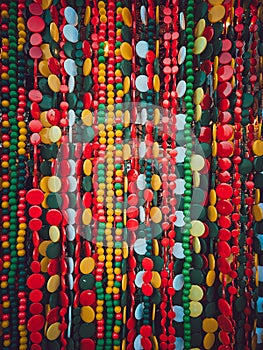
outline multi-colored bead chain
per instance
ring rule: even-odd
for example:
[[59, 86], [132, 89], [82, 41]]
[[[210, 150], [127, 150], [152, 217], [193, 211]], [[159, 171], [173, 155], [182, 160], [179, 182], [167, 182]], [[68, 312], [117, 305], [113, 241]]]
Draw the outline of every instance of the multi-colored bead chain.
[[0, 193], [1, 199], [0, 296], [0, 347], [5, 350], [76, 349], [106, 350], [193, 349], [261, 349], [263, 341], [262, 313], [263, 281], [262, 243], [263, 225], [262, 185], [263, 181], [262, 99], [263, 77], [263, 1], [177, 0], [76, 0], [3, 0], [0, 5], [1, 17], [0, 66], [1, 172]]

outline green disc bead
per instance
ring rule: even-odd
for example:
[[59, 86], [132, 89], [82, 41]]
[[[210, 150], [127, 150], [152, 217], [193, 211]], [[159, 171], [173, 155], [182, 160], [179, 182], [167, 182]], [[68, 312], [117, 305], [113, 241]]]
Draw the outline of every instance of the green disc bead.
[[[189, 14], [194, 12], [194, 8], [192, 4], [189, 3], [187, 4], [186, 13]], [[187, 25], [188, 26], [190, 22], [188, 22]]]
[[190, 311], [191, 310], [187, 309], [185, 311], [185, 316], [189, 316], [190, 315]]
[[189, 262], [190, 264], [192, 262], [192, 258], [189, 254], [189, 256], [186, 256], [185, 261]]
[[185, 100], [186, 103], [188, 103], [192, 101], [192, 98], [189, 96], [185, 96], [184, 100]]
[[188, 276], [189, 275], [189, 271], [187, 269], [183, 268], [182, 273], [184, 276]]
[[184, 323], [184, 329], [189, 330], [191, 329], [191, 325], [188, 323]]
[[186, 106], [187, 110], [190, 109], [194, 108], [193, 107], [193, 105], [192, 101], [190, 102], [186, 102]]
[[191, 183], [192, 181], [192, 177], [188, 175], [186, 175], [185, 178], [185, 180], [187, 183]]

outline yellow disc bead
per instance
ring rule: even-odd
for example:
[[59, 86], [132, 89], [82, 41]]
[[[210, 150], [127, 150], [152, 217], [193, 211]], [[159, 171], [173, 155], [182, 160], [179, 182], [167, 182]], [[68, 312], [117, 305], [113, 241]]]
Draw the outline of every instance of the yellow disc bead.
[[9, 308], [10, 306], [10, 301], [7, 301], [2, 303], [3, 308]]
[[21, 337], [20, 340], [20, 344], [27, 344], [27, 338], [25, 337]]
[[2, 162], [2, 168], [8, 168], [9, 164], [7, 161], [3, 161], [5, 162]]
[[17, 253], [18, 256], [21, 257], [25, 256], [26, 252], [25, 250], [19, 250]]
[[103, 319], [103, 315], [104, 314], [100, 313], [96, 315], [96, 320], [98, 320], [98, 321]]
[[3, 121], [2, 124], [3, 127], [9, 127], [10, 125], [11, 124], [7, 121]]
[[11, 264], [10, 262], [4, 262], [3, 265], [4, 268], [9, 268]]
[[5, 202], [2, 202], [2, 208], [6, 209], [7, 208], [9, 207], [9, 203], [7, 201], [3, 201]]
[[2, 101], [2, 106], [5, 107], [9, 107], [10, 103], [9, 105], [9, 101], [5, 100]]
[[19, 250], [23, 250], [24, 248], [24, 244], [20, 243], [19, 242], [16, 246], [16, 249]]

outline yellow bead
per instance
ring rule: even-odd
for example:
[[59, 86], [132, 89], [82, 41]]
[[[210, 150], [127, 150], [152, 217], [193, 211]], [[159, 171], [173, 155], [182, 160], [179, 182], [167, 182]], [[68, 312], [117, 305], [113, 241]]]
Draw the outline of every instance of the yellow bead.
[[18, 237], [17, 239], [17, 243], [19, 244], [16, 245], [16, 249], [21, 250], [19, 249], [24, 249], [25, 246], [24, 246], [23, 242], [25, 242], [25, 238], [23, 237]]
[[112, 294], [112, 288], [110, 287], [106, 287], [106, 294]]
[[113, 221], [114, 223], [114, 217], [112, 216], [108, 216], [107, 221], [112, 223]]
[[101, 76], [98, 77], [98, 82], [101, 83], [105, 83], [106, 80], [105, 77]]
[[[5, 347], [9, 347], [11, 343], [11, 341], [9, 340], [5, 340], [4, 339], [3, 344]], [[4, 327], [3, 326], [3, 328], [4, 328]], [[6, 328], [6, 327], [5, 326], [5, 328]]]
[[18, 144], [17, 144], [19, 148], [25, 148], [26, 146], [24, 142], [18, 142]]
[[19, 156], [20, 155], [22, 155], [26, 154], [26, 150], [22, 148], [21, 147], [18, 151]]
[[27, 129], [25, 128], [20, 128], [19, 132], [21, 133], [19, 134], [26, 135], [27, 135]]
[[3, 121], [2, 124], [3, 127], [9, 127], [10, 125], [11, 124], [7, 121]]
[[3, 17], [9, 18], [9, 14], [8, 11], [4, 10], [2, 11], [1, 12], [1, 17], [2, 17], [5, 18]]
[[[108, 279], [109, 281], [113, 281], [114, 279], [114, 274], [113, 273], [109, 273], [108, 275]], [[113, 272], [113, 269], [109, 269], [112, 270], [109, 272]]]
[[27, 224], [26, 223], [22, 223], [19, 225], [19, 229], [24, 230], [27, 228]]
[[9, 148], [10, 146], [10, 142], [6, 141], [3, 142], [3, 147], [5, 148]]
[[21, 37], [21, 38], [18, 39], [18, 43], [19, 45], [23, 45], [27, 42], [26, 41], [25, 39]]
[[25, 39], [26, 39], [26, 32], [23, 30], [22, 29], [19, 33], [19, 37]]
[[98, 4], [98, 8], [101, 9], [105, 8], [105, 4], [104, 1], [99, 1]]
[[122, 117], [123, 113], [121, 110], [116, 110], [116, 114], [115, 112], [116, 116], [117, 117]]
[[211, 287], [214, 283], [216, 276], [216, 274], [214, 270], [209, 270], [206, 277], [206, 283], [208, 287]]
[[124, 24], [128, 26], [129, 27], [133, 26], [132, 25], [132, 16], [130, 10], [126, 7], [124, 7], [122, 11], [122, 16]]
[[118, 157], [122, 157], [123, 154], [121, 150], [117, 150], [116, 153], [117, 158]]
[[20, 135], [18, 139], [20, 140], [18, 141], [22, 141], [25, 142], [26, 140], [26, 136], [22, 135]]
[[161, 91], [160, 90], [160, 79], [158, 75], [156, 75], [158, 74], [154, 75], [153, 82], [154, 91], [157, 92]]
[[2, 101], [2, 106], [5, 107], [9, 107], [10, 103], [9, 105], [9, 101], [5, 100]]
[[114, 332], [119, 333], [121, 329], [121, 327], [119, 326], [114, 326]]
[[24, 237], [26, 235], [26, 231], [24, 230], [19, 230], [18, 232], [18, 236]]
[[115, 134], [117, 137], [122, 137], [123, 133], [122, 130], [117, 130], [116, 129]]
[[98, 260], [102, 262], [105, 261], [105, 256], [104, 255], [100, 255], [98, 258]]
[[[5, 80], [9, 80], [9, 75], [6, 73], [2, 73], [1, 76], [2, 79]], [[2, 104], [4, 107], [3, 101]], [[9, 106], [9, 103], [8, 104]]]
[[112, 262], [108, 261], [105, 263], [105, 267], [108, 268], [112, 267]]
[[27, 348], [27, 344], [24, 344], [19, 346], [19, 350], [27, 350], [28, 346]]
[[10, 262], [4, 262], [3, 265], [4, 268], [9, 268], [11, 264]]
[[102, 248], [98, 248], [97, 253], [100, 255], [104, 254], [104, 249]]
[[120, 256], [121, 254], [122, 256], [122, 249], [118, 248], [116, 249], [115, 250], [115, 254]]
[[[1, 282], [1, 289], [6, 289], [8, 286], [8, 282]], [[2, 325], [3, 329], [4, 327], [3, 326], [3, 322]], [[6, 320], [6, 322], [7, 322], [7, 321]]]
[[96, 309], [97, 314], [98, 313], [102, 313], [103, 311], [103, 307], [101, 306], [97, 306]]
[[108, 210], [107, 211], [107, 215], [112, 216], [114, 213], [112, 209]]
[[114, 311], [115, 313], [116, 311], [116, 315], [117, 314], [121, 312], [121, 306], [115, 306]]
[[100, 203], [104, 201], [104, 200], [102, 196], [98, 196], [97, 199], [98, 202]]
[[120, 291], [120, 289], [115, 287], [113, 287], [113, 292], [114, 294], [118, 294]]
[[8, 168], [9, 164], [7, 161], [3, 161], [5, 162], [2, 162], [2, 167], [4, 168]]
[[19, 31], [24, 31], [26, 28], [24, 24], [20, 21], [20, 23], [19, 21], [17, 26], [16, 26]]
[[[90, 58], [86, 58], [83, 65], [83, 72], [84, 76], [86, 76], [90, 74], [92, 67], [92, 62]], [[102, 71], [103, 72], [105, 73], [105, 71], [101, 70], [99, 70], [99, 74], [100, 76]]]
[[122, 210], [120, 209], [116, 209], [115, 211], [115, 215], [121, 215], [122, 214]]
[[103, 16], [100, 16], [100, 20], [102, 23], [106, 23], [107, 21], [107, 17], [105, 15], [101, 15]]
[[20, 344], [27, 344], [27, 338], [25, 337], [21, 337], [20, 340]]
[[84, 306], [81, 309], [81, 311], [80, 315], [83, 321], [89, 323], [93, 322], [93, 321], [95, 317], [95, 313], [92, 307], [88, 306]]
[[26, 252], [25, 250], [19, 250], [17, 253], [19, 257], [21, 257], [25, 256]]
[[111, 92], [108, 92], [107, 96], [109, 97], [107, 98], [114, 98], [115, 95], [113, 91], [109, 91]]
[[121, 269], [119, 268], [115, 268], [114, 271], [115, 274], [121, 274]]
[[10, 306], [10, 301], [6, 301], [4, 302], [3, 302], [2, 306], [3, 304], [3, 308], [9, 308]]
[[106, 142], [106, 138], [102, 137], [99, 139], [99, 143], [101, 144], [105, 144]]
[[8, 59], [9, 56], [8, 55], [6, 52], [2, 52], [2, 57], [1, 55], [2, 59]]
[[118, 90], [117, 95], [119, 97], [123, 97], [124, 95], [124, 91], [122, 90]]
[[[109, 261], [113, 261], [113, 255], [107, 255], [106, 260]], [[112, 240], [112, 237], [108, 237], [111, 238]]]
[[113, 91], [114, 90], [114, 86], [112, 84], [108, 84], [107, 87], [108, 92], [109, 91]]
[[115, 72], [115, 76], [117, 77], [121, 77], [122, 75], [122, 71], [119, 69], [118, 68]]
[[96, 315], [96, 320], [98, 320], [98, 321], [103, 319], [103, 315], [104, 314], [100, 313]]

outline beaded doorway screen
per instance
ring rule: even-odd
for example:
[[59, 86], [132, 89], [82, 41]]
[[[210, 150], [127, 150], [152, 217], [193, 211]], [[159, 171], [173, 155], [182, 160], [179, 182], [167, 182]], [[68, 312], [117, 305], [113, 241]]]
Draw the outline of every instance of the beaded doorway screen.
[[263, 32], [263, 6], [260, 1], [186, 0], [100, 0], [1, 0], [1, 65], [1, 231], [0, 268], [1, 272], [0, 341], [2, 350], [75, 350], [97, 350], [248, 349], [259, 350], [263, 348], [263, 206], [262, 202], [263, 174], [262, 108]]

